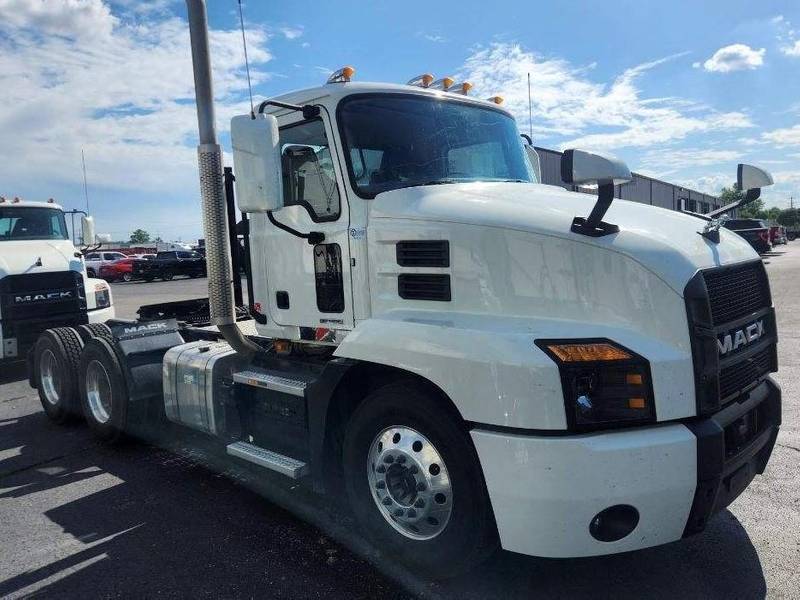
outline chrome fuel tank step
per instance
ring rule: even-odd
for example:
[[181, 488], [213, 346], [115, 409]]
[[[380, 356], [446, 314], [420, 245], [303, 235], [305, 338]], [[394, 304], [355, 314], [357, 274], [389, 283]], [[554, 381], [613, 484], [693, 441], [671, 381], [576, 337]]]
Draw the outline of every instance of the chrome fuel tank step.
[[306, 382], [275, 375], [250, 370], [234, 373], [233, 379], [237, 383], [261, 388], [301, 397], [305, 394]]
[[227, 445], [227, 453], [260, 466], [282, 474], [293, 479], [298, 479], [304, 476], [308, 470], [306, 463], [295, 459], [246, 442], [240, 441]]

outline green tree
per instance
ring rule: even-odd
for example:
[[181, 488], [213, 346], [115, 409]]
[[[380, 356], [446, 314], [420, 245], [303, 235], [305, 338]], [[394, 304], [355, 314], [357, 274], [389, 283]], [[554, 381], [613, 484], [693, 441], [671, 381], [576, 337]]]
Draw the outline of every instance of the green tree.
[[137, 244], [146, 243], [150, 241], [150, 234], [146, 231], [142, 229], [137, 229], [132, 232], [130, 238], [130, 242]]
[[[755, 218], [760, 219], [767, 218], [767, 213], [764, 208], [764, 201], [760, 198], [738, 209], [738, 214], [740, 218]], [[726, 205], [744, 198], [744, 193], [731, 187], [723, 187], [719, 195], [722, 206]]]
[[781, 211], [777, 218], [777, 222], [781, 225], [789, 227], [794, 227], [800, 225], [800, 209], [794, 208], [795, 209], [789, 208], [791, 209], [785, 209]]

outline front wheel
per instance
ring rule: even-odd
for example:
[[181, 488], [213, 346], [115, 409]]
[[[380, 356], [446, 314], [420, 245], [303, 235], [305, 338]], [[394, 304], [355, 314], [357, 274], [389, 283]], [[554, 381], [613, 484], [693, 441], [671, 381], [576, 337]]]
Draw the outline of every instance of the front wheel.
[[127, 272], [125, 272], [124, 274], [123, 272], [121, 279], [125, 282], [129, 282], [133, 280], [133, 277], [131, 273]]
[[174, 274], [170, 271], [166, 271], [161, 274], [161, 276], [162, 280], [167, 281], [172, 280], [174, 276]]
[[434, 578], [447, 578], [463, 572], [486, 559], [497, 546], [496, 528], [477, 456], [460, 418], [442, 406], [443, 399], [414, 382], [400, 382], [388, 385], [371, 394], [356, 411], [347, 427], [343, 455], [343, 469], [348, 497], [358, 520], [377, 548], [388, 556], [399, 557], [408, 567]]
[[87, 277], [90, 278], [96, 278], [96, 273], [95, 269], [91, 268], [87, 268]]

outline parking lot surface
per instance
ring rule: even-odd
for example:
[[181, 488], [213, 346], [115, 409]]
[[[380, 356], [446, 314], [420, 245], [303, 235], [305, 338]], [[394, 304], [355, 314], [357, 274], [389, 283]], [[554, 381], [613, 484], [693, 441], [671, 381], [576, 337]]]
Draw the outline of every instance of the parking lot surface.
[[[364, 542], [343, 510], [275, 477], [226, 470], [201, 450], [192, 450], [171, 433], [157, 444], [132, 443], [112, 448], [97, 444], [82, 425], [59, 427], [47, 421], [22, 369], [5, 369], [0, 376], [0, 597], [44, 596], [49, 597], [169, 597], [402, 598], [412, 596], [459, 598], [800, 598], [800, 242], [793, 242], [765, 256], [778, 316], [780, 370], [776, 377], [784, 392], [783, 426], [766, 473], [698, 536], [670, 545], [629, 554], [578, 560], [542, 560], [502, 552], [480, 569], [446, 584], [422, 581]], [[132, 319], [139, 304], [205, 296], [205, 280], [178, 279], [168, 282], [113, 284], [118, 316]]]

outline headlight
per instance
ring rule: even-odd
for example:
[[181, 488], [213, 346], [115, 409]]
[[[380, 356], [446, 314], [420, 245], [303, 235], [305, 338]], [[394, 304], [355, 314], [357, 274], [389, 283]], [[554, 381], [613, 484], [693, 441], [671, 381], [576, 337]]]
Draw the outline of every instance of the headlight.
[[111, 306], [110, 291], [106, 285], [100, 284], [95, 284], [95, 296], [96, 308], [105, 308]]
[[656, 421], [649, 364], [647, 360], [627, 349], [606, 339], [589, 339], [585, 340], [536, 340], [536, 344], [555, 361], [559, 368], [564, 396], [568, 429], [580, 431], [646, 423]]

